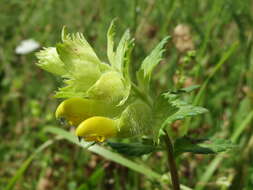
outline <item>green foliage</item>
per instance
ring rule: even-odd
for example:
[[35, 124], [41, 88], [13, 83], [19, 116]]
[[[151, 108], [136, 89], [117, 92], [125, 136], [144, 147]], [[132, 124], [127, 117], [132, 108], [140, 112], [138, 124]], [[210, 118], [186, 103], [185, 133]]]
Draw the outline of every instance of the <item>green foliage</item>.
[[139, 70], [137, 73], [137, 77], [139, 84], [146, 92], [147, 94], [149, 91], [149, 87], [152, 74], [152, 72], [157, 64], [162, 60], [162, 54], [164, 53], [165, 49], [164, 47], [167, 42], [169, 38], [170, 37], [165, 37], [153, 50], [143, 61]]
[[[208, 112], [208, 110], [202, 107], [196, 106], [194, 106], [183, 101], [177, 98], [181, 97], [180, 96], [176, 94], [169, 92], [167, 93], [165, 93], [164, 96], [167, 100], [171, 102], [172, 105], [178, 108], [178, 111], [176, 112], [172, 115], [166, 118], [166, 119], [162, 125], [162, 128], [166, 127], [166, 125], [168, 125], [177, 120], [181, 120], [187, 118], [187, 117], [191, 117]], [[179, 136], [183, 136], [187, 133], [188, 129], [189, 128], [181, 128], [179, 134]], [[195, 89], [195, 87], [192, 87], [194, 88], [190, 88], [182, 91], [188, 92], [186, 91], [191, 91]], [[171, 128], [167, 129], [172, 132]], [[171, 135], [173, 135], [172, 133]]]
[[160, 98], [157, 105], [155, 107], [155, 113], [156, 123], [155, 140], [157, 143], [159, 137], [162, 133], [163, 130], [167, 130], [169, 132], [170, 136], [175, 137], [175, 138], [183, 136], [187, 133], [188, 129], [182, 128], [181, 127], [177, 133], [178, 134], [174, 134], [172, 127], [171, 129], [171, 125], [174, 121], [179, 120], [181, 120], [201, 114], [208, 112], [208, 110], [202, 107], [196, 106], [194, 106], [183, 101], [179, 99], [181, 94], [190, 92], [199, 87], [197, 86], [194, 86], [186, 88], [180, 89], [178, 91], [163, 93]]
[[126, 30], [121, 39], [116, 50], [115, 57], [114, 67], [119, 71], [122, 72], [123, 67], [126, 60], [125, 61], [126, 56], [126, 52], [127, 52], [129, 48], [131, 43], [132, 43], [130, 37], [130, 31], [128, 30]]
[[54, 141], [52, 140], [48, 140], [36, 149], [33, 153], [33, 154], [28, 157], [22, 164], [18, 170], [17, 170], [15, 175], [9, 180], [8, 184], [4, 190], [10, 190], [14, 189], [15, 185], [23, 176], [25, 172], [28, 168], [31, 163], [35, 158], [37, 155], [37, 154], [41, 153], [44, 149], [48, 148], [49, 146], [53, 144]]
[[192, 139], [187, 137], [184, 137], [177, 139], [174, 145], [174, 154], [177, 155], [187, 152], [191, 152], [195, 154], [213, 154], [226, 151], [230, 149], [235, 148], [235, 145], [229, 140], [215, 138], [205, 139]]
[[114, 39], [116, 31], [115, 20], [115, 18], [111, 23], [107, 33], [107, 56], [111, 65], [115, 65], [116, 64], [115, 61], [114, 43]]
[[123, 81], [126, 91], [122, 93], [126, 94], [125, 95], [123, 99], [119, 102], [119, 106], [124, 104], [129, 96], [131, 88], [130, 69], [131, 56], [132, 50], [134, 46], [134, 41], [130, 36], [130, 31], [126, 30], [121, 39], [116, 49], [116, 51], [114, 51], [114, 37], [116, 33], [115, 18], [111, 23], [107, 33], [107, 56], [109, 60], [109, 62], [116, 71], [120, 72], [124, 79]]
[[147, 154], [157, 151], [161, 149], [151, 144], [148, 145], [140, 143], [124, 143], [112, 142], [108, 142], [108, 145], [113, 149], [117, 151], [117, 152], [127, 156], [137, 156], [135, 157], [141, 156], [145, 154]]

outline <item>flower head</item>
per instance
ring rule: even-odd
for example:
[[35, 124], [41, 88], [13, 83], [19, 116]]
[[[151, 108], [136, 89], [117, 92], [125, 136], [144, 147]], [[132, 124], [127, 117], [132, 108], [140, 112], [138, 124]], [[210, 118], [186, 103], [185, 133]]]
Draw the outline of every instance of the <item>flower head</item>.
[[[123, 71], [123, 67], [124, 69], [128, 68], [121, 63], [121, 67], [101, 62], [92, 48], [86, 40], [83, 35], [79, 33], [75, 34], [67, 34], [65, 27], [62, 32], [62, 43], [58, 43], [56, 47], [45, 48], [37, 53], [38, 60], [38, 66], [54, 74], [61, 76], [64, 80], [65, 86], [59, 89], [56, 93], [56, 98], [65, 98], [80, 97], [105, 101], [109, 102], [114, 105], [123, 104], [129, 95], [130, 89], [130, 84]], [[117, 55], [118, 60], [117, 64], [124, 61], [125, 52], [120, 51]]]
[[145, 58], [139, 70], [136, 74], [137, 81], [132, 81], [132, 76], [130, 72], [131, 56], [135, 41], [131, 38], [129, 30], [126, 30], [116, 48], [114, 41], [115, 27], [113, 21], [107, 33], [107, 49], [108, 63], [102, 62], [98, 57], [83, 35], [79, 33], [73, 34], [68, 34], [64, 28], [62, 32], [62, 42], [57, 44], [56, 47], [46, 48], [37, 53], [39, 67], [61, 77], [65, 86], [57, 90], [55, 97], [65, 99], [58, 107], [55, 114], [58, 119], [64, 118], [70, 125], [77, 127], [76, 131], [76, 135], [83, 138], [87, 141], [103, 142], [105, 140], [112, 137], [124, 138], [139, 135], [147, 134], [152, 135], [152, 126], [153, 122], [152, 113], [152, 108], [153, 103], [149, 95], [150, 91], [149, 83], [151, 78], [152, 72], [161, 59], [164, 45], [168, 38], [166, 38], [160, 42], [150, 55]]

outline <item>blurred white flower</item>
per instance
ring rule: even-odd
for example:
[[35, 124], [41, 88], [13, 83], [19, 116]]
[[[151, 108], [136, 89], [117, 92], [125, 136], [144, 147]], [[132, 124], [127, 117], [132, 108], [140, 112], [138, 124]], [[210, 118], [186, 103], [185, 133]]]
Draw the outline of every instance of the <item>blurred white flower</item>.
[[29, 39], [21, 41], [19, 45], [17, 46], [15, 50], [16, 54], [27, 54], [34, 51], [40, 47], [40, 44], [34, 40], [32, 39]]

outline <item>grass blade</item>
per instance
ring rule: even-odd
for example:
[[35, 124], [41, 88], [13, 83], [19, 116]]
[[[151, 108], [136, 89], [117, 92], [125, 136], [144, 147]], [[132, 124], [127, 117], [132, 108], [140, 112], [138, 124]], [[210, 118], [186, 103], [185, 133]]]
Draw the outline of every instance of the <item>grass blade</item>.
[[[220, 163], [221, 163], [224, 157], [225, 153], [222, 153], [220, 154], [214, 158], [208, 167], [206, 171], [202, 177], [201, 177], [199, 181], [200, 183], [196, 186], [196, 190], [202, 190], [205, 188], [205, 184], [210, 180], [213, 175], [215, 171], [218, 167]], [[251, 121], [253, 118], [253, 111], [251, 111], [246, 117], [241, 124], [241, 125], [238, 126], [237, 130], [235, 130], [235, 131], [231, 138], [231, 141], [235, 143], [238, 139], [241, 134], [247, 126]]]
[[4, 190], [11, 190], [15, 187], [14, 186], [18, 180], [22, 177], [24, 173], [37, 154], [41, 152], [48, 147], [53, 144], [54, 140], [48, 140], [35, 150], [31, 156], [27, 158], [21, 166], [17, 171], [15, 175], [12, 177]]
[[[235, 51], [237, 48], [239, 44], [238, 42], [234, 42], [232, 46], [225, 52], [209, 76], [205, 81], [201, 87], [198, 93], [194, 99], [193, 101], [193, 105], [199, 105], [200, 101], [203, 96], [206, 89], [210, 81], [217, 72], [227, 60]], [[183, 127], [182, 131], [187, 131], [189, 128], [191, 120], [191, 118], [187, 118], [189, 119], [186, 119], [184, 124]]]

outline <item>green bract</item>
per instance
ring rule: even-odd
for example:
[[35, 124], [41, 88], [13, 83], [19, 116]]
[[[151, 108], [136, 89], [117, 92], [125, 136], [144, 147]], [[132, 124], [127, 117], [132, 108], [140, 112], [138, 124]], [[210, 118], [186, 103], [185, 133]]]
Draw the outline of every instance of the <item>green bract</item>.
[[[62, 35], [62, 43], [57, 44], [56, 48], [52, 47], [44, 49], [37, 53], [38, 60], [39, 58], [38, 66], [54, 74], [59, 75], [64, 79], [65, 86], [59, 89], [56, 93], [56, 98], [64, 98], [79, 97], [103, 100], [116, 105], [127, 99], [130, 91], [130, 85], [127, 79], [123, 76], [122, 70], [112, 65], [101, 62], [91, 47], [85, 39], [83, 35], [79, 33], [75, 34], [67, 34], [65, 28], [63, 28]], [[118, 57], [123, 57], [124, 55], [120, 51]]]

